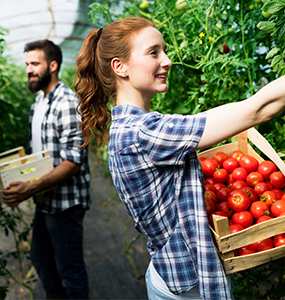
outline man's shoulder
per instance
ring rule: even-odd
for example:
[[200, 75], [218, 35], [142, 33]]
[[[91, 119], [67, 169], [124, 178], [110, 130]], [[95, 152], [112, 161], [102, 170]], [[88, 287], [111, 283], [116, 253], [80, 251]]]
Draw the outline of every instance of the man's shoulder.
[[60, 80], [58, 88], [58, 91], [59, 92], [55, 93], [54, 97], [59, 101], [67, 101], [78, 102], [78, 97], [74, 91], [69, 87], [61, 81]]

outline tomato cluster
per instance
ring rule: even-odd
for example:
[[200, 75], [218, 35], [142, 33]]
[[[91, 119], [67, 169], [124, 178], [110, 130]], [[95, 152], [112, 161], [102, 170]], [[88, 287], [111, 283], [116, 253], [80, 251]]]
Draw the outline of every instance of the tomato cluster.
[[[223, 152], [216, 152], [211, 158], [199, 157], [204, 176], [205, 190], [205, 203], [210, 225], [213, 227], [213, 214], [220, 215], [228, 218], [229, 222], [230, 232], [233, 233], [270, 219], [285, 215], [285, 195], [284, 191], [285, 183], [285, 176], [280, 172], [275, 164], [271, 160], [266, 160], [260, 163], [255, 157], [243, 153], [240, 149], [232, 152], [230, 156]], [[235, 256], [244, 255], [270, 249], [278, 246], [285, 245], [285, 233], [284, 233], [235, 250]]]

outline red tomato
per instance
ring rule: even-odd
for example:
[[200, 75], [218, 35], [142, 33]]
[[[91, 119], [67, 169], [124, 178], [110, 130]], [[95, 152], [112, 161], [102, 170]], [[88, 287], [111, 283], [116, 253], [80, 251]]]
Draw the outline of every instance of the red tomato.
[[244, 156], [244, 153], [243, 152], [239, 150], [236, 150], [232, 152], [230, 156], [230, 158], [234, 158], [238, 160], [238, 162], [243, 154]]
[[247, 175], [246, 180], [247, 184], [251, 187], [254, 187], [257, 183], [264, 182], [264, 180], [261, 174], [257, 172], [251, 172]]
[[264, 180], [269, 180], [269, 178], [270, 174], [277, 171], [277, 167], [276, 166], [272, 161], [266, 160], [262, 162], [258, 165], [257, 172], [258, 172], [263, 176]]
[[216, 194], [212, 191], [210, 190], [206, 190], [205, 193], [205, 199], [207, 199], [211, 200], [215, 203], [217, 203], [217, 198]]
[[201, 164], [202, 162], [203, 161], [207, 158], [205, 157], [200, 156], [199, 158], [198, 156], [198, 158], [200, 162]]
[[259, 182], [261, 183], [257, 183], [254, 187], [254, 192], [255, 190], [257, 194], [260, 195], [266, 191], [270, 190], [270, 188], [267, 183], [263, 182]]
[[279, 234], [275, 236], [274, 235], [273, 242], [274, 246], [277, 247], [284, 245], [285, 245], [285, 233], [281, 233], [283, 234]]
[[271, 173], [270, 176], [270, 182], [274, 188], [278, 188], [280, 189], [284, 187], [285, 185], [285, 177], [282, 172], [278, 171]]
[[222, 187], [224, 188], [220, 188], [216, 193], [216, 195], [219, 203], [220, 202], [227, 201], [227, 198], [230, 192], [230, 189], [226, 187]]
[[258, 219], [256, 223], [257, 224], [261, 223], [265, 221], [273, 219], [272, 217], [265, 215], [263, 216], [262, 216], [259, 218]]
[[251, 203], [255, 201], [259, 200], [259, 196], [253, 188], [249, 187], [245, 187], [241, 188], [241, 190], [246, 192], [248, 195], [251, 201]]
[[280, 214], [279, 217], [284, 216], [285, 216], [285, 212], [284, 212]]
[[213, 154], [212, 158], [216, 160], [217, 161], [219, 166], [221, 167], [223, 166], [223, 162], [227, 159], [228, 159], [228, 155], [226, 153], [219, 151], [221, 152], [215, 152], [217, 153]]
[[272, 189], [272, 190], [276, 195], [277, 199], [280, 200], [284, 194], [284, 192], [280, 189]]
[[216, 191], [217, 191], [222, 188], [226, 188], [227, 186], [223, 183], [214, 183], [214, 185], [216, 189]]
[[214, 192], [215, 193], [216, 193], [216, 189], [214, 185], [212, 184], [205, 184], [205, 191], [210, 190]]
[[205, 184], [212, 184], [216, 183], [216, 182], [213, 177], [209, 177], [205, 179]]
[[269, 207], [277, 200], [278, 200], [275, 193], [272, 191], [266, 191], [260, 196], [260, 200], [264, 202], [266, 202], [266, 203]]
[[213, 178], [218, 182], [225, 183], [228, 179], [229, 175], [227, 171], [224, 169], [220, 169], [216, 170], [213, 174]]
[[230, 218], [232, 215], [233, 214], [228, 205], [228, 202], [226, 201], [225, 201], [218, 203], [216, 206], [216, 210], [219, 211], [224, 211], [227, 215]]
[[205, 176], [206, 177], [212, 177], [215, 170], [218, 169], [218, 162], [216, 160], [209, 158], [208, 158], [201, 162], [202, 169]]
[[228, 196], [227, 201], [229, 205], [229, 208], [234, 211], [237, 212], [246, 210], [250, 205], [251, 202], [249, 197], [246, 192], [239, 190], [233, 190]]
[[240, 180], [245, 181], [246, 178], [248, 174], [247, 170], [241, 167], [237, 167], [239, 168], [234, 169], [232, 173], [232, 177], [234, 181]]
[[244, 187], [246, 187], [249, 185], [244, 181], [239, 180], [234, 182], [233, 183], [230, 188], [231, 191], [235, 190], [239, 190]]
[[269, 207], [266, 203], [267, 202], [258, 201], [254, 201], [256, 202], [251, 203], [250, 210], [251, 213], [255, 219], [257, 219], [261, 217], [261, 216], [268, 215], [270, 214]]
[[231, 224], [230, 226], [229, 224], [230, 232], [233, 233], [238, 232], [244, 229], [245, 229], [242, 225], [238, 224]]
[[209, 223], [214, 229], [213, 216], [213, 215], [217, 215], [225, 217], [229, 220], [229, 218], [227, 214], [223, 211], [216, 211], [212, 213], [211, 213], [208, 218], [209, 219]]
[[239, 161], [240, 166], [246, 169], [248, 173], [256, 171], [259, 164], [258, 160], [252, 156], [250, 155], [245, 154], [243, 155], [242, 155]]
[[272, 204], [271, 209], [271, 213], [276, 217], [278, 217], [281, 213], [285, 212], [285, 201], [281, 200], [277, 200], [276, 202]]
[[230, 158], [226, 159], [223, 163], [223, 167], [229, 174], [233, 172], [233, 170], [237, 168], [238, 166], [239, 168], [239, 163], [237, 159], [233, 158]]
[[216, 211], [216, 206], [214, 202], [208, 198], [206, 199], [205, 200], [206, 211], [208, 216], [215, 211]]
[[282, 201], [285, 201], [285, 194], [283, 194], [281, 198]]
[[270, 181], [265, 181], [265, 183], [269, 186], [269, 190], [272, 190], [273, 188], [272, 183], [271, 185]]
[[235, 212], [232, 216], [232, 220], [234, 224], [239, 224], [246, 228], [250, 227], [253, 223], [253, 217], [251, 213], [249, 211], [245, 210], [246, 211]]
[[267, 238], [252, 244], [257, 252], [259, 252], [271, 249], [274, 247], [273, 242], [271, 238]]
[[256, 253], [256, 251], [253, 245], [251, 244], [249, 245], [247, 245], [242, 247], [238, 249], [238, 253], [240, 257], [241, 256], [251, 254]]
[[234, 181], [232, 177], [232, 173], [228, 175], [230, 176], [229, 177], [227, 183], [226, 183], [229, 188], [230, 188]]

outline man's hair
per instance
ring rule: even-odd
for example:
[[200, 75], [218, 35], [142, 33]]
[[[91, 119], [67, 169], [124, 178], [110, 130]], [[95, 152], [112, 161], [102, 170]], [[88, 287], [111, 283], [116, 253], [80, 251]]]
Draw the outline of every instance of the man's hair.
[[62, 52], [59, 46], [54, 44], [52, 41], [45, 39], [44, 40], [40, 40], [32, 42], [26, 44], [24, 48], [24, 52], [27, 52], [35, 50], [41, 50], [44, 52], [46, 60], [49, 65], [51, 61], [56, 61], [58, 65], [58, 72], [59, 72], [62, 61]]

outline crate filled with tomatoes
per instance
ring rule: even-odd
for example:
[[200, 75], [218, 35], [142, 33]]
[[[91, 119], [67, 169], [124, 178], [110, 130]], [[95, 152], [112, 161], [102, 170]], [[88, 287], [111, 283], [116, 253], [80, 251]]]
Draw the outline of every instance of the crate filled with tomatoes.
[[[239, 134], [237, 142], [231, 143], [202, 152], [198, 154], [204, 175], [205, 191], [205, 203], [214, 242], [224, 266], [225, 272], [229, 274], [248, 269], [285, 256], [285, 164], [267, 141], [252, 127], [251, 129]], [[253, 149], [253, 145], [259, 149], [262, 154], [260, 155]]]

